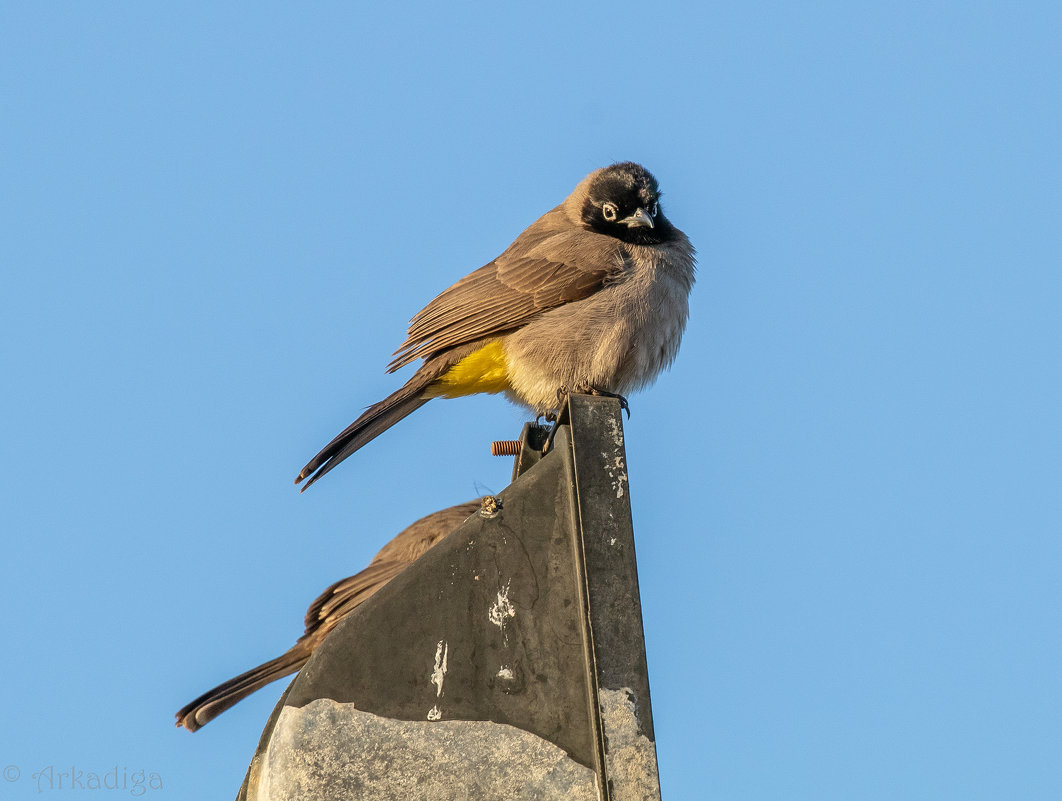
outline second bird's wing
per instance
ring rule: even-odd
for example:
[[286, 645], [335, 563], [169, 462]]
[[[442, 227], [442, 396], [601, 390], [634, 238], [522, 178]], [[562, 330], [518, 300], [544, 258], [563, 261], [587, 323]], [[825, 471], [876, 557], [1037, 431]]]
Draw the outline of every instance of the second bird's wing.
[[404, 570], [480, 508], [481, 500], [475, 500], [437, 511], [418, 520], [406, 528], [385, 545], [366, 568], [357, 574], [336, 582], [323, 591], [311, 604], [305, 616], [305, 632], [300, 641], [313, 637], [322, 637], [355, 608], [366, 600]]
[[409, 566], [410, 561], [398, 560], [388, 560], [374, 563], [356, 575], [339, 581], [327, 588], [310, 606], [305, 617], [305, 632], [299, 641], [322, 638], [354, 609], [366, 600]]

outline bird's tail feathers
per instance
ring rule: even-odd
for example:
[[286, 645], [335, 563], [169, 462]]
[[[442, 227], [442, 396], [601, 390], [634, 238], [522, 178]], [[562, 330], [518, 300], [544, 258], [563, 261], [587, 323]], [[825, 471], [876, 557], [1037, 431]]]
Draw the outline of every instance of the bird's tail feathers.
[[[426, 360], [423, 364], [404, 386], [383, 400], [370, 407], [355, 421], [331, 441], [304, 467], [295, 480], [296, 485], [309, 478], [300, 491], [305, 490], [342, 461], [386, 430], [419, 408], [436, 395], [431, 392], [432, 385], [463, 359], [491, 343], [497, 336], [488, 336], [446, 350]], [[499, 389], [486, 390], [495, 392]]]
[[188, 704], [176, 713], [176, 725], [185, 727], [190, 731], [196, 731], [211, 720], [263, 686], [299, 670], [309, 657], [309, 652], [297, 646], [284, 654], [225, 682], [200, 696]]
[[425, 397], [424, 392], [435, 376], [431, 375], [422, 376], [418, 372], [404, 386], [383, 400], [370, 407], [355, 421], [338, 435], [315, 456], [301, 471], [295, 481], [296, 485], [309, 478], [300, 491], [305, 490], [349, 456], [426, 403], [431, 397]]

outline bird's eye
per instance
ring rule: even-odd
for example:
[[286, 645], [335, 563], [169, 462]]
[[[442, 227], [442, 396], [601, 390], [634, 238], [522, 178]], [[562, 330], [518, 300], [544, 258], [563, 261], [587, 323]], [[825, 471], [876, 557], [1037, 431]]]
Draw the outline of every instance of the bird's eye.
[[610, 222], [616, 220], [618, 216], [618, 209], [616, 205], [610, 202], [605, 202], [602, 207], [602, 214], [605, 220]]
[[651, 217], [656, 217], [658, 213], [658, 203], [654, 202], [649, 212]]

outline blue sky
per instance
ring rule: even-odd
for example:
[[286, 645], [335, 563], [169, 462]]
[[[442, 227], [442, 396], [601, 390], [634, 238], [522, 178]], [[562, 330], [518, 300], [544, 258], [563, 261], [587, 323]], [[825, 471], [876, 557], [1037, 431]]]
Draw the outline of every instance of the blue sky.
[[1057, 799], [1062, 793], [1062, 425], [1062, 154], [1062, 10], [1054, 3], [626, 3], [372, 5], [6, 3], [0, 14], [0, 348], [5, 386], [0, 403], [4, 716], [0, 729], [0, 770], [19, 768], [0, 796], [35, 797], [32, 773], [48, 768], [154, 770], [165, 783], [157, 798], [232, 798], [283, 682], [264, 690], [193, 735], [172, 726], [173, 711], [203, 690], [286, 649], [300, 633], [304, 608], [331, 581], [359, 570], [380, 545], [417, 516], [507, 485], [511, 461], [488, 456], [489, 440], [516, 436], [525, 414], [497, 397], [432, 402], [300, 496], [290, 482], [303, 463], [361, 410], [404, 380], [383, 372], [409, 317], [441, 289], [494, 256], [592, 169], [616, 160], [641, 160], [660, 178], [668, 215], [699, 247], [700, 265], [686, 338], [673, 370], [632, 400], [626, 432], [659, 757], [665, 797], [734, 800]]

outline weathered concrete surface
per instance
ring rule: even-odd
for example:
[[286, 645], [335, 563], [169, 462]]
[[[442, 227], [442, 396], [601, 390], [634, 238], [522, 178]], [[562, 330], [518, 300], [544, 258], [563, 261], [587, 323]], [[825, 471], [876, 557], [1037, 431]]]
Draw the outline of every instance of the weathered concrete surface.
[[395, 799], [443, 801], [495, 801], [563, 799], [573, 801], [595, 801], [599, 798], [593, 770], [572, 760], [563, 750], [534, 735], [511, 726], [490, 722], [459, 721], [417, 722], [391, 720], [357, 710], [352, 706], [321, 698], [299, 709], [287, 706], [282, 711], [261, 764], [257, 793], [249, 797], [250, 801], [338, 801], [348, 799]]
[[630, 689], [612, 690], [601, 688], [598, 693], [609, 768], [610, 801], [659, 801], [660, 797], [655, 744], [642, 733], [645, 727], [639, 719], [635, 694]]

